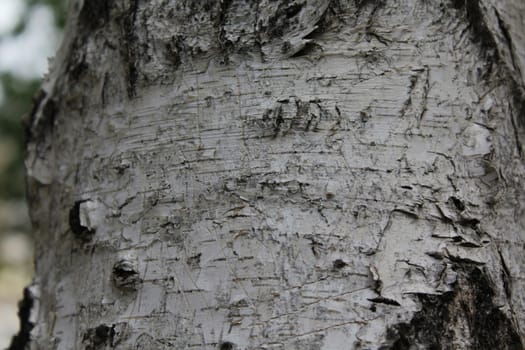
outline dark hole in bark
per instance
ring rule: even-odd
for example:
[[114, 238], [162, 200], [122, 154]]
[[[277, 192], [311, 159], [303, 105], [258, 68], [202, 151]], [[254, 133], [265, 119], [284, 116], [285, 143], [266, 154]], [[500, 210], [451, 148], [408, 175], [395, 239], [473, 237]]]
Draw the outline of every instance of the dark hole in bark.
[[85, 200], [75, 201], [73, 208], [71, 208], [69, 215], [69, 221], [70, 227], [73, 233], [80, 239], [84, 241], [89, 241], [92, 237], [95, 232], [95, 230], [89, 228], [82, 225], [80, 218], [80, 205], [87, 201]]
[[30, 333], [34, 326], [34, 325], [30, 320], [30, 315], [34, 302], [32, 294], [28, 288], [25, 288], [23, 298], [19, 303], [19, 309], [18, 313], [20, 324], [20, 329], [18, 334], [13, 337], [10, 345], [7, 350], [25, 350], [30, 341]]
[[234, 344], [230, 342], [226, 341], [227, 342], [222, 342], [219, 347], [219, 350], [233, 350], [234, 348]]
[[348, 265], [348, 264], [341, 259], [337, 259], [333, 261], [333, 268], [337, 270], [340, 269], [341, 269]]

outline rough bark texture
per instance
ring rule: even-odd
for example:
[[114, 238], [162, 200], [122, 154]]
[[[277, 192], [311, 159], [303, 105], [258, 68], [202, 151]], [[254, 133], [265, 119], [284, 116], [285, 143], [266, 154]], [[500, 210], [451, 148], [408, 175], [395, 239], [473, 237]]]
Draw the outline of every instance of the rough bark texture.
[[520, 1], [472, 0], [451, 1], [395, 0], [195, 1], [86, 0], [73, 2], [67, 34], [28, 126], [28, 184], [37, 248], [33, 311], [38, 315], [28, 347], [39, 349], [522, 349], [525, 336], [525, 187], [523, 149], [525, 119], [524, 80], [525, 69], [524, 6]]

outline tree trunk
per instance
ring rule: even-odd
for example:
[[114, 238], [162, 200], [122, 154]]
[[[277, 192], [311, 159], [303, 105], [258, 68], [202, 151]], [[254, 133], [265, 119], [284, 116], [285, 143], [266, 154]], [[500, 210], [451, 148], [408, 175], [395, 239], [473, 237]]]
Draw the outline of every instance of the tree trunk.
[[22, 349], [255, 349], [522, 349], [525, 336], [525, 178], [522, 140], [525, 129], [523, 84], [525, 73], [524, 6], [521, 1], [473, 0], [331, 0], [197, 0], [76, 0], [72, 4], [65, 38], [28, 124], [27, 182], [36, 242], [36, 278], [26, 293], [25, 331], [17, 337]]

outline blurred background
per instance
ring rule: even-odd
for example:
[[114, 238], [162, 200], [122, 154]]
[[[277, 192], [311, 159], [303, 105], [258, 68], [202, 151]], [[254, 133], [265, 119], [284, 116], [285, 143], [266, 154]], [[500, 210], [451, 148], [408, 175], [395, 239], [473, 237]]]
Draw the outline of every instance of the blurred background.
[[5, 349], [9, 346], [12, 335], [18, 332], [18, 301], [22, 298], [23, 288], [30, 283], [33, 271], [33, 257], [31, 231], [25, 198], [23, 157], [24, 159], [24, 134], [22, 124], [22, 118], [29, 113], [32, 106], [32, 98], [39, 86], [48, 66], [48, 58], [53, 56], [61, 38], [61, 31], [64, 25], [68, 0], [0, 0], [0, 349]]

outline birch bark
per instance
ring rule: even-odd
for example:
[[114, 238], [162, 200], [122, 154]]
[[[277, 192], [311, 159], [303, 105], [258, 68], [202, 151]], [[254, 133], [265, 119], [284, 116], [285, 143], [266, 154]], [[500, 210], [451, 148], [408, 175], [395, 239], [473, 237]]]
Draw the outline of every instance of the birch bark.
[[524, 6], [520, 1], [324, 0], [193, 1], [77, 0], [71, 6], [67, 34], [39, 97], [28, 127], [27, 183], [37, 248], [35, 283], [26, 292], [25, 333], [19, 334], [20, 348], [49, 349], [522, 349], [525, 335], [525, 189], [523, 145], [525, 103], [523, 92], [525, 67]]

